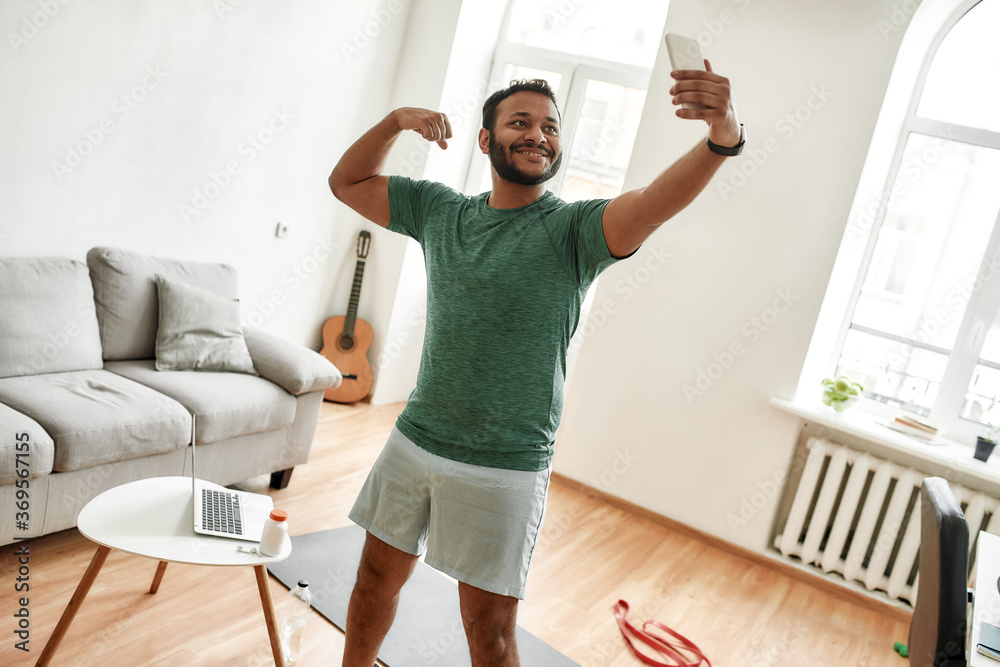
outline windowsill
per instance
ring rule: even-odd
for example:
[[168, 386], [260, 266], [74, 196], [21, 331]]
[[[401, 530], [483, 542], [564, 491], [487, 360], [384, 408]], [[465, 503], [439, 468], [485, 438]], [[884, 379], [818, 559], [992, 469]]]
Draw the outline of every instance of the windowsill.
[[871, 453], [909, 465], [925, 468], [930, 468], [933, 472], [970, 486], [995, 493], [1000, 492], [1000, 447], [993, 453], [986, 463], [973, 458], [974, 445], [940, 437], [930, 443], [895, 431], [882, 424], [892, 419], [865, 412], [856, 406], [844, 412], [838, 413], [818, 402], [812, 405], [795, 402], [775, 397], [770, 400], [772, 406], [802, 419], [851, 436], [871, 446]]

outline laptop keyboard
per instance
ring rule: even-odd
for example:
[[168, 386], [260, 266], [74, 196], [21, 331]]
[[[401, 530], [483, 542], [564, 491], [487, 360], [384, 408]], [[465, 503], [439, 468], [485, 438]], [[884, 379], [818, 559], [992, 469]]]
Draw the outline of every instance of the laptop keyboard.
[[234, 535], [243, 535], [242, 527], [239, 497], [235, 494], [211, 489], [202, 488], [202, 527], [206, 530]]

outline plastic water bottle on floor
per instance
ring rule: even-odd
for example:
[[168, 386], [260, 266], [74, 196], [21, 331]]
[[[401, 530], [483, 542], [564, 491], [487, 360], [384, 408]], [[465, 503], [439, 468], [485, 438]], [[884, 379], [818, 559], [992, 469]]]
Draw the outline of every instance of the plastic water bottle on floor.
[[308, 581], [299, 581], [298, 586], [290, 591], [290, 596], [286, 606], [286, 613], [280, 633], [280, 640], [282, 651], [287, 665], [294, 665], [298, 659], [300, 654], [305, 627], [312, 599], [312, 595], [308, 588]]

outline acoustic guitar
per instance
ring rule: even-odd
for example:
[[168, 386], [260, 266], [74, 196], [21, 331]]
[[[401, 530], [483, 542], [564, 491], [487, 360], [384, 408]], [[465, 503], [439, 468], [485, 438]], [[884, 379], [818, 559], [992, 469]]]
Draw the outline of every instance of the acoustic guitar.
[[339, 387], [324, 390], [324, 399], [332, 402], [345, 403], [354, 403], [368, 396], [373, 384], [373, 373], [367, 357], [367, 353], [373, 338], [373, 330], [367, 322], [356, 317], [365, 263], [371, 243], [371, 234], [365, 230], [359, 233], [357, 249], [357, 261], [347, 315], [330, 317], [322, 327], [323, 345], [320, 353], [335, 365], [342, 372], [343, 380]]

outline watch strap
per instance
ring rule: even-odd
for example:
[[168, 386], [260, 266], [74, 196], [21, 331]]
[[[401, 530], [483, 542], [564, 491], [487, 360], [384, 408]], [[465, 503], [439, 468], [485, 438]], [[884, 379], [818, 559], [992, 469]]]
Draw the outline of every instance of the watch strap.
[[746, 132], [743, 124], [741, 122], [740, 127], [740, 141], [736, 146], [730, 147], [721, 146], [711, 141], [711, 139], [707, 138], [706, 139], [708, 147], [714, 153], [725, 156], [736, 156], [741, 154], [746, 140]]

